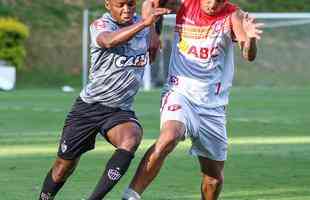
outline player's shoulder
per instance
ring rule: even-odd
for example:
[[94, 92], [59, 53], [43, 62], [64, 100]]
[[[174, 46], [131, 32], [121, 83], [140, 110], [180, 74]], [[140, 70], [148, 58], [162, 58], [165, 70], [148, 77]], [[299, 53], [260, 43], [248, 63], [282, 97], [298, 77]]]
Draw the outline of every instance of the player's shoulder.
[[96, 29], [98, 30], [102, 30], [107, 28], [111, 28], [115, 29], [117, 28], [117, 24], [113, 19], [109, 13], [104, 13], [101, 17], [96, 19], [91, 23], [91, 27]]

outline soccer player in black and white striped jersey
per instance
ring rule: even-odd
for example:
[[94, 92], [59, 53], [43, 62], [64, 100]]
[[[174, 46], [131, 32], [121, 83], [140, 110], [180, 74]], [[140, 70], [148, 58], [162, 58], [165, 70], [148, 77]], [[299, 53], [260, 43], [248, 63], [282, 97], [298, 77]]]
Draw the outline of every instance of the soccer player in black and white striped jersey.
[[149, 51], [152, 43], [151, 39], [154, 32], [151, 27], [158, 18], [163, 15], [169, 13], [169, 9], [161, 8], [154, 9], [143, 8], [143, 18], [135, 15], [136, 0], [105, 0], [105, 6], [109, 12], [105, 13], [101, 18], [94, 21], [90, 26], [91, 34], [91, 63], [89, 81], [88, 85], [81, 91], [66, 119], [59, 145], [58, 155], [53, 166], [46, 177], [41, 191], [39, 196], [39, 200], [50, 200], [54, 199], [57, 193], [74, 170], [79, 161], [80, 156], [87, 151], [94, 149], [96, 136], [98, 132], [108, 140], [116, 149], [106, 166], [105, 170], [94, 191], [87, 200], [101, 200], [114, 186], [126, 172], [142, 137], [142, 128], [132, 108], [134, 97], [138, 90], [141, 84], [144, 68], [149, 61]]

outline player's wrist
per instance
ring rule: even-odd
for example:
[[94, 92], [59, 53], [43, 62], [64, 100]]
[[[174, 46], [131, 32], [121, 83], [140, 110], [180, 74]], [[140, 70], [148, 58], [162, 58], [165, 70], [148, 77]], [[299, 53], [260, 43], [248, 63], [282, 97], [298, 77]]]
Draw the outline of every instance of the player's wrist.
[[151, 25], [153, 23], [148, 22], [150, 21], [146, 19], [142, 19], [142, 24], [143, 28], [145, 28]]

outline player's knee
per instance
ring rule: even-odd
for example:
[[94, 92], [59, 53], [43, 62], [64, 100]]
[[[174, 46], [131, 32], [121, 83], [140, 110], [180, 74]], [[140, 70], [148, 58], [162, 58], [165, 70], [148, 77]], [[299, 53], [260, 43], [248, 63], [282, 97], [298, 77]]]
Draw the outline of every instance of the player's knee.
[[119, 147], [119, 148], [124, 149], [131, 152], [135, 152], [138, 148], [141, 142], [142, 138], [142, 134], [140, 132], [137, 132], [130, 134], [126, 137], [125, 136], [121, 143]]
[[75, 161], [65, 161], [61, 159], [57, 159], [54, 165], [52, 173], [53, 180], [57, 183], [59, 183], [65, 181], [72, 173], [75, 167], [73, 163]]
[[215, 178], [213, 177], [205, 176], [203, 180], [202, 187], [202, 189], [204, 192], [209, 191], [215, 191], [221, 188], [224, 182], [224, 176], [220, 176]]
[[178, 137], [174, 137], [173, 135], [175, 134], [169, 134], [167, 131], [167, 137], [160, 137], [155, 146], [155, 154], [157, 154], [159, 158], [160, 157], [164, 157], [168, 155], [168, 154], [172, 152], [178, 143]]

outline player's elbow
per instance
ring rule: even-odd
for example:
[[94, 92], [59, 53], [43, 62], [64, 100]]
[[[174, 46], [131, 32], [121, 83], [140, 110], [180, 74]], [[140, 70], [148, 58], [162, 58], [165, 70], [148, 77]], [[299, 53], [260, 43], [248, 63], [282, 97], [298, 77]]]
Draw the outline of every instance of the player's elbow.
[[112, 48], [116, 46], [115, 43], [112, 38], [109, 37], [104, 35], [101, 35], [97, 37], [97, 42], [100, 47], [105, 48]]
[[247, 57], [247, 61], [251, 62], [255, 61], [256, 57], [256, 55], [252, 55], [254, 56], [249, 56]]
[[97, 41], [99, 46], [103, 48], [110, 48], [114, 47], [113, 43], [111, 42], [113, 41], [101, 40], [99, 41]]
[[243, 57], [246, 61], [252, 62], [255, 61], [256, 57], [256, 53], [251, 53], [253, 54], [249, 53], [245, 53], [244, 52]]

